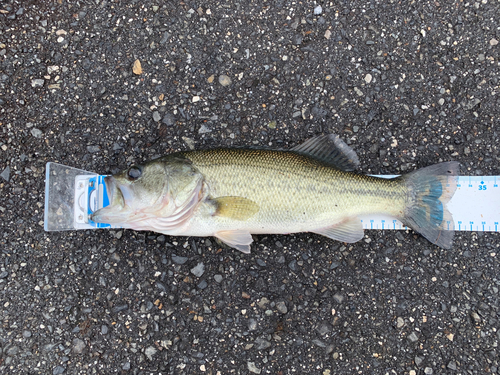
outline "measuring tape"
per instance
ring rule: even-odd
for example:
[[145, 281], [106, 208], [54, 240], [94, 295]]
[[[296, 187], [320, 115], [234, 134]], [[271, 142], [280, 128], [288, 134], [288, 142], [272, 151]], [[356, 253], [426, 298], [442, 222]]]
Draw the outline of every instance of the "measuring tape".
[[[498, 232], [500, 228], [500, 199], [499, 201], [500, 189], [498, 183], [500, 183], [500, 176], [459, 176], [457, 184], [457, 190], [447, 206], [453, 217], [453, 222], [449, 222], [447, 229], [458, 231], [485, 231]], [[375, 215], [371, 216], [362, 216], [361, 219], [364, 229], [380, 229], [401, 230], [408, 229], [405, 225], [391, 217], [382, 215]], [[395, 176], [375, 176], [384, 178], [397, 177]]]

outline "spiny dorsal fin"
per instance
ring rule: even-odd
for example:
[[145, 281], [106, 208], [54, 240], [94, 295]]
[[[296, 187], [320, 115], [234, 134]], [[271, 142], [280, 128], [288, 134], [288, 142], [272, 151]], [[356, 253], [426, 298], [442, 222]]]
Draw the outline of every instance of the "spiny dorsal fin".
[[235, 196], [225, 196], [212, 199], [216, 205], [216, 211], [214, 215], [230, 218], [236, 220], [244, 221], [253, 216], [260, 210], [258, 204], [251, 200], [243, 197]]
[[359, 160], [355, 152], [343, 141], [336, 135], [331, 134], [329, 135], [314, 137], [291, 149], [291, 151], [314, 158], [331, 165], [341, 170], [348, 171], [354, 170], [359, 164]]

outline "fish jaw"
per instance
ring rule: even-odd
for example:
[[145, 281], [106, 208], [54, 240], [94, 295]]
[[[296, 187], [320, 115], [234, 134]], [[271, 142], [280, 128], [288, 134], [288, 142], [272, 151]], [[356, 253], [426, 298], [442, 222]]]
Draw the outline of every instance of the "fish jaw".
[[97, 223], [116, 224], [122, 224], [127, 222], [132, 213], [130, 209], [125, 208], [117, 212], [116, 207], [108, 206], [98, 210], [91, 215], [91, 220]]
[[132, 214], [130, 208], [125, 205], [125, 200], [121, 190], [117, 185], [114, 177], [108, 175], [105, 179], [109, 199], [111, 203], [107, 206], [98, 210], [91, 215], [91, 220], [97, 223], [118, 224], [126, 222]]

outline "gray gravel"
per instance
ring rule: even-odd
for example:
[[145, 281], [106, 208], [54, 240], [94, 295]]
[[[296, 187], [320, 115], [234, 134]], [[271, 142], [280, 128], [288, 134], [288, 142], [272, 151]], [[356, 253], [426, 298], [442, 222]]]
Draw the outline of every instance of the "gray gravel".
[[[336, 132], [357, 151], [363, 173], [400, 174], [441, 161], [459, 160], [466, 175], [500, 175], [498, 126], [500, 111], [498, 1], [457, 2], [435, 1], [402, 2], [384, 1], [296, 2], [273, 0], [265, 2], [174, 2], [83, 0], [77, 2], [4, 0], [0, 5], [0, 206], [2, 229], [0, 244], [0, 374], [82, 374], [94, 373], [231, 374], [482, 374], [499, 372], [500, 241], [497, 233], [458, 233], [453, 250], [438, 249], [411, 232], [366, 231], [366, 240], [349, 246], [315, 235], [257, 236], [250, 256], [219, 246], [213, 239], [168, 237], [149, 232], [117, 231], [43, 232], [45, 162], [53, 161], [104, 174], [177, 150], [223, 146], [292, 147], [314, 135]], [[132, 70], [136, 59], [141, 62], [142, 72]]]

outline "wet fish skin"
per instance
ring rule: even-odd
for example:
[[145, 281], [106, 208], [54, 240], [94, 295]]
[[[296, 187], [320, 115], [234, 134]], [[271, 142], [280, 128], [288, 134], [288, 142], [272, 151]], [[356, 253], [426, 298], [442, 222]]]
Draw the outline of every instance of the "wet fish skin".
[[120, 224], [124, 227], [139, 230], [151, 230], [171, 235], [200, 236], [214, 236], [231, 246], [244, 252], [249, 252], [253, 234], [278, 234], [302, 232], [315, 232], [343, 242], [355, 242], [364, 237], [359, 215], [377, 213], [387, 214], [403, 221], [437, 245], [447, 248], [452, 244], [453, 232], [444, 230], [452, 217], [445, 206], [455, 191], [458, 162], [441, 163], [394, 179], [382, 179], [350, 172], [359, 163], [354, 151], [334, 135], [315, 137], [290, 151], [247, 149], [218, 149], [175, 153], [129, 169], [106, 179], [112, 191], [112, 204], [93, 215], [93, 221]]

